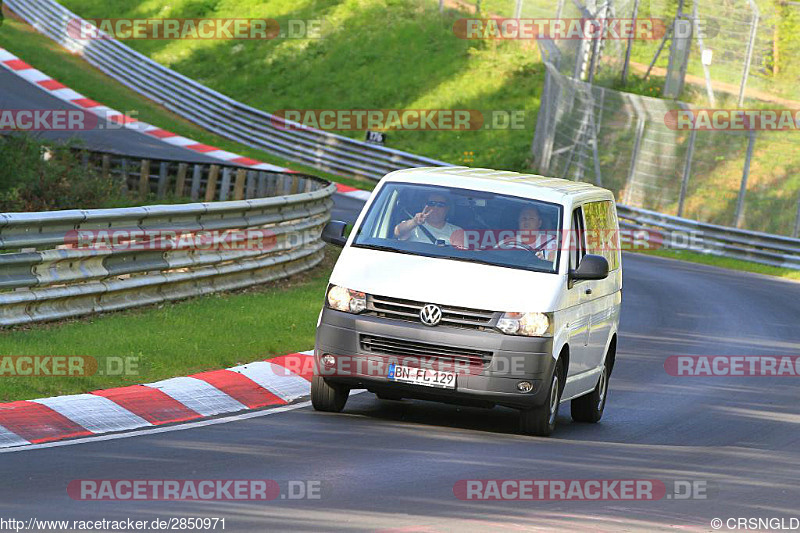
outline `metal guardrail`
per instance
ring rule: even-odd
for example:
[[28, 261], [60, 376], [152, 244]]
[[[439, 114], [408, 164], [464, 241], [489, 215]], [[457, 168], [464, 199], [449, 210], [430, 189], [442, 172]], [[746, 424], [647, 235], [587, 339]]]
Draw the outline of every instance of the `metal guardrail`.
[[664, 247], [668, 248], [692, 250], [713, 255], [749, 261], [772, 266], [796, 269], [800, 269], [800, 239], [704, 223], [648, 210], [618, 205], [617, 209], [621, 228], [628, 230], [660, 230], [667, 238]]
[[[153, 165], [160, 170], [154, 177], [146, 170], [152, 162], [133, 161], [104, 154], [91, 155], [101, 162], [100, 171], [126, 178], [120, 185], [161, 197], [172, 193], [170, 169], [176, 169], [175, 191], [187, 186], [192, 197], [204, 197], [207, 202], [122, 208], [0, 214], [0, 325], [5, 326], [66, 318], [174, 300], [277, 280], [313, 267], [322, 260], [324, 243], [320, 239], [322, 229], [329, 219], [335, 185], [314, 176], [289, 173], [255, 172], [242, 168], [195, 164], [189, 180], [179, 178], [188, 176], [188, 163], [161, 161]], [[166, 232], [175, 231], [185, 238], [200, 238], [213, 232], [218, 236], [231, 229], [235, 236], [254, 229], [268, 238], [257, 246], [236, 246], [236, 242], [202, 247], [179, 246], [165, 241], [156, 246], [140, 230], [157, 233], [162, 240]], [[98, 236], [101, 231], [128, 237], [128, 242], [79, 244], [78, 233]], [[238, 198], [231, 201], [211, 201], [228, 197]]]
[[161, 65], [114, 39], [78, 40], [68, 33], [69, 22], [80, 17], [52, 0], [6, 0], [6, 5], [38, 30], [68, 49], [82, 55], [88, 62], [116, 80], [189, 120], [213, 132], [251, 147], [257, 148], [290, 160], [339, 175], [362, 177], [378, 180], [387, 173], [402, 168], [425, 166], [449, 166], [448, 163], [318, 130], [310, 129], [236, 101]]

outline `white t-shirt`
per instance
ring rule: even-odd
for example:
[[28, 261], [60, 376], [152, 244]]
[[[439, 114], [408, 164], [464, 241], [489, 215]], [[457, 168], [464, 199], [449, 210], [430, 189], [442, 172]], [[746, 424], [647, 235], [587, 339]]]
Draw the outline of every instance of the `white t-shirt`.
[[[437, 228], [427, 223], [422, 224], [436, 240], [443, 240], [450, 244], [451, 244], [450, 240], [453, 233], [461, 228], [453, 224], [447, 223], [441, 228]], [[409, 240], [417, 242], [422, 242], [432, 244], [431, 240], [418, 225], [411, 232]]]

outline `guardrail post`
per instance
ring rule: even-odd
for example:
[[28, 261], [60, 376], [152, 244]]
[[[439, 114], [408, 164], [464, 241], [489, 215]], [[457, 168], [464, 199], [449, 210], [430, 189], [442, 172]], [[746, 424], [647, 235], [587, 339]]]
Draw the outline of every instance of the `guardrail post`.
[[207, 182], [206, 186], [205, 197], [205, 201], [208, 202], [214, 201], [214, 198], [216, 194], [216, 186], [218, 178], [219, 172], [219, 165], [211, 165]]
[[178, 167], [178, 172], [176, 182], [175, 193], [176, 197], [180, 198], [184, 196], [184, 192], [186, 176], [188, 167], [188, 163], [180, 163]]
[[192, 200], [197, 200], [199, 197], [202, 177], [204, 166], [200, 164], [195, 164], [193, 169], [193, 173], [190, 196]]
[[143, 199], [148, 195], [149, 191], [150, 164], [150, 160], [144, 158], [141, 162], [140, 172], [139, 187], [139, 194]]
[[159, 177], [157, 189], [157, 197], [162, 198], [164, 197], [168, 188], [168, 162], [162, 161], [159, 168]]
[[234, 200], [244, 200], [244, 191], [247, 169], [239, 168], [236, 173], [236, 177], [234, 187]]
[[744, 224], [744, 205], [748, 179], [750, 170], [750, 166], [756, 138], [756, 130], [750, 129], [748, 137], [748, 143], [745, 162], [739, 191], [734, 218], [734, 226], [741, 229]]
[[693, 128], [690, 132], [688, 143], [687, 152], [683, 173], [678, 206], [677, 212], [677, 216], [681, 217], [684, 209], [685, 198], [687, 193], [689, 178], [690, 180], [693, 155], [697, 130]]

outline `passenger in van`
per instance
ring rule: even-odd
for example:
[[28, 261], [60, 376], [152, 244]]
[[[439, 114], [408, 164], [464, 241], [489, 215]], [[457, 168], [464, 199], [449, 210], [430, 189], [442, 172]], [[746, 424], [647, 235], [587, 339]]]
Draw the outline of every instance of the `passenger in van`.
[[423, 211], [419, 212], [411, 218], [397, 224], [394, 230], [394, 236], [400, 240], [410, 240], [416, 242], [434, 243], [431, 237], [435, 240], [444, 240], [447, 244], [451, 244], [451, 238], [454, 232], [461, 230], [459, 226], [447, 222], [447, 217], [451, 204], [448, 197], [441, 193], [431, 193], [427, 198]]
[[556, 257], [556, 249], [558, 240], [557, 235], [553, 234], [551, 229], [546, 228], [542, 228], [543, 224], [542, 218], [537, 208], [532, 206], [522, 208], [518, 216], [518, 231], [516, 235], [503, 239], [498, 245], [498, 247], [514, 247], [514, 245], [521, 245], [526, 247], [537, 248], [543, 245], [547, 245], [541, 250], [537, 250], [536, 255], [538, 258], [549, 261], [554, 261]]

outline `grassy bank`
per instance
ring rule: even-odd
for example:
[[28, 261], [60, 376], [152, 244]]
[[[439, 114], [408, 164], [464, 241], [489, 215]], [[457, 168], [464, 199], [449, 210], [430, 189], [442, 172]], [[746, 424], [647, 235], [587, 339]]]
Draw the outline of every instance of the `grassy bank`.
[[[544, 74], [537, 49], [518, 42], [488, 43], [458, 39], [453, 34], [453, 23], [466, 13], [450, 9], [441, 16], [434, 1], [424, 0], [399, 1], [385, 0], [223, 0], [218, 2], [101, 0], [67, 0], [64, 5], [84, 17], [194, 18], [199, 17], [275, 18], [286, 29], [290, 20], [323, 20], [320, 38], [256, 40], [133, 40], [127, 44], [167, 66], [233, 98], [270, 112], [285, 109], [460, 109], [526, 113], [523, 129], [483, 129], [476, 131], [391, 131], [388, 135], [388, 146], [456, 163], [518, 170], [526, 168]], [[339, 131], [344, 134], [363, 139], [364, 131]]]

